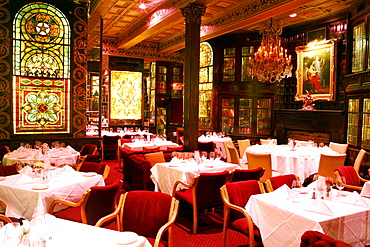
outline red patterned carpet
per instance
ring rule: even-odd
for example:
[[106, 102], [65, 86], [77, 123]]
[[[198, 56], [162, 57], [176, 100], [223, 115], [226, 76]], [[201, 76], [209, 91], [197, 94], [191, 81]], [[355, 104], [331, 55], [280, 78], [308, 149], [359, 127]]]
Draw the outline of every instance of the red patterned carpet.
[[[173, 229], [173, 247], [222, 247], [222, 219], [220, 215], [222, 212], [221, 208], [215, 211], [217, 213], [210, 213], [206, 215], [200, 215], [198, 221], [199, 225], [198, 228], [198, 235], [191, 234], [192, 226], [192, 211], [191, 207], [181, 204], [175, 226]], [[238, 247], [247, 246], [247, 237], [239, 233], [232, 230], [228, 230], [227, 243], [227, 247]], [[111, 167], [110, 173], [106, 181], [107, 185], [118, 178], [123, 179], [122, 169], [118, 165], [117, 160], [107, 160], [103, 162], [106, 163]], [[123, 188], [127, 191], [130, 190], [129, 186], [124, 184]]]

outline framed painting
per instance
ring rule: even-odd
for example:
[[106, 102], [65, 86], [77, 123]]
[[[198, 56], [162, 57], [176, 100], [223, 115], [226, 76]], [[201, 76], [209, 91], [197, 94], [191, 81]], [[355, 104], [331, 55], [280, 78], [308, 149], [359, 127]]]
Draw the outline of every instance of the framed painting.
[[310, 93], [314, 100], [319, 100], [334, 101], [334, 88], [335, 84], [334, 73], [334, 42], [325, 40], [324, 41], [312, 42], [305, 46], [300, 46], [296, 48], [297, 56], [297, 68], [296, 72], [297, 80], [297, 93], [295, 97], [295, 101], [303, 101], [308, 91]]
[[322, 29], [317, 29], [312, 31], [308, 31], [307, 34], [307, 43], [308, 43], [315, 40], [319, 41], [326, 40], [326, 28], [320, 28]]

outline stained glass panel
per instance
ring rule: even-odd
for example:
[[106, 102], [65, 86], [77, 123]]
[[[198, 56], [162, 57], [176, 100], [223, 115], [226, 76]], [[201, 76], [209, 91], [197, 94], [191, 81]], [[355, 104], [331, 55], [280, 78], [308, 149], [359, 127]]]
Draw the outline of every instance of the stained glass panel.
[[14, 133], [19, 134], [42, 133], [70, 133], [70, 120], [69, 118], [70, 100], [70, 26], [68, 21], [60, 10], [49, 4], [45, 3], [35, 2], [24, 6], [19, 10], [14, 19], [13, 47], [13, 115]]
[[111, 89], [110, 96], [111, 94], [110, 109], [110, 119], [142, 119], [142, 72], [120, 71], [111, 71]]
[[199, 83], [200, 81], [199, 88], [199, 126], [202, 127], [208, 128], [212, 127], [212, 121], [213, 89], [213, 52], [212, 48], [209, 43], [205, 42], [200, 44], [200, 62]]

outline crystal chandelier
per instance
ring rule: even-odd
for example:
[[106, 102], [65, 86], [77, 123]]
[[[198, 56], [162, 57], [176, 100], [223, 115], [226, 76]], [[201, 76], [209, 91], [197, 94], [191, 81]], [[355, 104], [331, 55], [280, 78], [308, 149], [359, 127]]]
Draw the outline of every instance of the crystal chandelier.
[[287, 50], [281, 47], [281, 40], [280, 35], [282, 31], [282, 26], [278, 20], [274, 21], [271, 17], [271, 20], [266, 21], [261, 24], [260, 31], [262, 35], [262, 40], [261, 45], [257, 51], [254, 55], [254, 60], [252, 64], [252, 74], [257, 77], [258, 81], [268, 81], [272, 83], [280, 81], [282, 78], [291, 76], [291, 71], [292, 67], [291, 62], [291, 55], [287, 56]]

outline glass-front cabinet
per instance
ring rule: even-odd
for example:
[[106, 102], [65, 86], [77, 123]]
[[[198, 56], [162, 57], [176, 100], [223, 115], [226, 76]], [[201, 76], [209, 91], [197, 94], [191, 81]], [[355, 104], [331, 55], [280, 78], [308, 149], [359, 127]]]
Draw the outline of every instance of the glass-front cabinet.
[[362, 143], [361, 147], [365, 149], [370, 149], [370, 98], [364, 98], [363, 103], [363, 109], [362, 132], [362, 137], [361, 139]]
[[348, 144], [356, 146], [358, 142], [358, 138], [359, 128], [358, 124], [359, 122], [359, 117], [360, 113], [359, 111], [360, 107], [359, 103], [360, 99], [349, 99], [348, 104], [348, 111], [347, 130], [347, 142]]
[[248, 98], [242, 97], [228, 97], [226, 96], [221, 98], [221, 115], [222, 117], [221, 130], [229, 135], [265, 136], [269, 136], [271, 131], [271, 125], [270, 127], [271, 118], [272, 98], [266, 98], [252, 97]]
[[360, 96], [356, 98], [352, 97], [348, 99], [347, 104], [348, 113], [347, 122], [347, 141], [350, 145], [365, 149], [370, 149], [370, 96]]
[[222, 132], [229, 133], [233, 133], [234, 131], [234, 125], [235, 113], [234, 115], [235, 109], [235, 99], [229, 98], [225, 98], [221, 100], [222, 110], [222, 118], [221, 120], [222, 124], [221, 128]]

